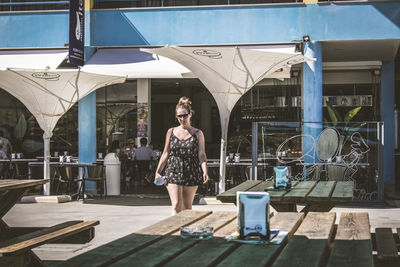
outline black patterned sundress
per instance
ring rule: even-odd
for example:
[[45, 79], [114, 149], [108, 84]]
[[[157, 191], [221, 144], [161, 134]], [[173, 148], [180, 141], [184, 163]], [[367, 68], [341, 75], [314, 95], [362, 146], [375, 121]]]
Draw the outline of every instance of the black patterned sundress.
[[199, 160], [198, 156], [199, 146], [198, 139], [196, 134], [198, 130], [188, 138], [184, 140], [180, 140], [174, 135], [172, 130], [170, 138], [170, 142], [169, 146], [170, 150], [168, 159], [167, 164], [165, 170], [165, 175], [167, 178], [167, 183], [188, 186], [194, 186], [201, 185], [203, 180], [202, 175], [202, 171]]

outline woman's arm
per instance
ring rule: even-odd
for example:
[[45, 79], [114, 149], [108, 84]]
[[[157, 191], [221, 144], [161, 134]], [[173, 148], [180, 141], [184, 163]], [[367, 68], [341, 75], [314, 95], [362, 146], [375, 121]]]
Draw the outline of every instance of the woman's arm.
[[170, 141], [170, 137], [173, 130], [173, 128], [171, 128], [167, 131], [166, 136], [166, 137], [164, 149], [159, 161], [159, 163], [156, 170], [155, 176], [156, 178], [161, 176], [160, 172], [162, 171], [165, 166], [169, 156], [170, 148], [169, 150]]
[[203, 132], [200, 130], [197, 135], [198, 136], [199, 144], [199, 151], [198, 155], [200, 163], [203, 173], [203, 183], [207, 183], [209, 179], [208, 172], [207, 163], [207, 159], [205, 151], [205, 140]]

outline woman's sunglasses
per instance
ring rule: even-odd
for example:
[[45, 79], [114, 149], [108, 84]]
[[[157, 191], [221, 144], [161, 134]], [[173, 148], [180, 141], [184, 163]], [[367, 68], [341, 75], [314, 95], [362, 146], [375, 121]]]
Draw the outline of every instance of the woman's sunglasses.
[[177, 118], [187, 118], [189, 114], [182, 114], [180, 115], [176, 115]]

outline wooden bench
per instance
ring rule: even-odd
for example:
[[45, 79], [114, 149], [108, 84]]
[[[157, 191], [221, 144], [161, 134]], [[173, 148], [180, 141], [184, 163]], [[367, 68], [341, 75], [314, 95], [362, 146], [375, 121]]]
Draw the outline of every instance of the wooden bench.
[[78, 239], [77, 234], [80, 233], [86, 233], [86, 238], [89, 234], [91, 240], [94, 236], [94, 226], [99, 224], [99, 221], [69, 221], [46, 228], [19, 236], [0, 242], [0, 266], [26, 266], [30, 264], [41, 266], [42, 265], [40, 259], [33, 253], [31, 249], [47, 243], [52, 243], [63, 239], [67, 242], [69, 238], [73, 238], [69, 240], [75, 241]]
[[328, 263], [328, 267], [343, 267], [341, 266], [363, 267], [374, 266], [373, 261], [371, 237], [369, 219], [368, 213], [342, 213], [338, 227], [331, 254]]

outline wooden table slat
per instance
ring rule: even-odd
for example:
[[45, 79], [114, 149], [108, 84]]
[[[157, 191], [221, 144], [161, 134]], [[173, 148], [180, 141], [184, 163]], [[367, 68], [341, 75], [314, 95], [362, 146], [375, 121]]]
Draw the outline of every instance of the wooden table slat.
[[238, 222], [237, 217], [236, 219], [230, 222], [223, 227], [218, 230], [214, 233], [214, 237], [218, 237], [225, 238], [225, 237], [238, 232]]
[[292, 238], [274, 262], [272, 266], [275, 267], [295, 267], [300, 266], [315, 267], [320, 266], [325, 258], [325, 252], [328, 247], [328, 244], [332, 236], [335, 221], [336, 213], [319, 213], [309, 212], [306, 217]]
[[28, 234], [8, 240], [4, 242], [0, 243], [0, 254], [6, 255], [11, 254], [17, 252], [19, 253], [30, 249], [49, 242], [57, 240], [61, 238], [66, 237], [90, 228], [94, 226], [99, 224], [99, 221], [70, 221], [64, 223]]
[[[238, 223], [237, 220], [234, 220], [229, 223], [220, 229], [216, 231], [213, 239], [201, 241], [197, 243], [192, 247], [180, 254], [165, 265], [166, 266], [187, 266], [190, 261], [190, 267], [195, 266], [205, 266], [214, 265], [218, 262], [238, 246], [238, 243], [227, 242], [225, 239], [226, 236], [238, 231], [237, 230]], [[197, 260], [193, 262], [194, 257]], [[206, 254], [206, 257], [202, 256]], [[273, 217], [273, 214], [270, 215]]]
[[307, 197], [306, 200], [309, 201], [314, 201], [318, 202], [321, 201], [325, 201], [330, 198], [332, 194], [335, 187], [336, 182], [334, 181], [320, 181], [318, 183]]
[[[227, 257], [220, 262], [217, 266], [221, 267], [224, 266], [228, 267], [233, 266], [269, 266], [273, 260], [284, 246], [287, 242], [284, 242], [279, 245], [260, 245], [242, 244]], [[290, 239], [301, 223], [305, 215], [301, 213], [283, 212], [278, 214], [271, 218], [271, 229], [276, 229], [285, 230], [289, 231], [288, 235], [287, 240], [291, 240]]]
[[213, 226], [215, 232], [230, 222], [235, 220], [237, 217], [237, 212], [235, 211], [216, 211], [208, 216], [196, 222], [191, 224], [190, 227], [197, 227], [199, 228]]
[[373, 266], [373, 260], [371, 239], [369, 219], [368, 213], [346, 213], [341, 214], [340, 220], [334, 242], [332, 251], [328, 263], [327, 267], [341, 267], [345, 266], [360, 267], [369, 267]]
[[393, 236], [392, 229], [390, 228], [376, 228], [375, 231], [376, 235], [376, 239], [377, 257], [380, 259], [394, 259], [398, 257], [398, 251], [397, 249], [395, 240]]
[[216, 199], [221, 201], [224, 202], [236, 203], [236, 192], [239, 191], [247, 191], [257, 185], [263, 181], [253, 180], [247, 180], [239, 185], [218, 195], [217, 195]]
[[350, 202], [353, 200], [354, 182], [352, 181], [339, 181], [337, 183], [331, 198], [331, 201], [338, 202]]
[[[236, 212], [216, 212], [211, 215], [191, 225], [200, 227], [209, 226], [213, 226], [215, 231], [213, 239], [209, 240], [193, 241], [189, 242], [180, 240], [174, 243], [175, 237], [167, 237], [167, 239], [171, 239], [171, 243], [165, 244], [165, 246], [174, 246], [166, 255], [156, 256], [158, 258], [158, 262], [153, 260], [140, 262], [139, 266], [153, 266], [157, 265], [176, 266], [182, 264], [182, 261], [188, 261], [182, 266], [187, 266], [188, 264], [191, 266], [204, 266], [211, 262], [215, 261], [215, 257], [219, 258], [224, 252], [232, 250], [237, 244], [233, 243], [229, 243], [225, 241], [225, 236], [229, 235], [237, 231], [237, 227], [238, 223], [236, 217]], [[154, 259], [154, 248], [152, 251], [153, 245], [146, 248], [132, 255], [129, 260], [123, 261], [120, 266], [126, 266], [133, 262], [136, 264], [138, 263], [136, 254], [140, 256], [144, 254], [151, 255]], [[207, 250], [207, 256], [205, 257], [201, 252]], [[181, 249], [177, 250], [177, 245]], [[195, 257], [196, 261], [193, 261], [193, 257]], [[212, 251], [211, 254], [208, 250]]]
[[264, 181], [260, 183], [253, 187], [246, 191], [251, 192], [265, 192], [267, 188], [273, 187], [273, 181]]
[[293, 189], [283, 196], [282, 201], [289, 201], [304, 202], [307, 196], [315, 186], [318, 183], [315, 181], [303, 181], [296, 185]]
[[[284, 196], [292, 190], [279, 189], [275, 189], [273, 190], [268, 190], [267, 192], [270, 194], [271, 202], [278, 202], [282, 200], [283, 196]], [[292, 187], [295, 188], [298, 184], [300, 182], [296, 181], [293, 181], [292, 183]]]
[[8, 190], [12, 189], [23, 188], [27, 188], [37, 186], [50, 182], [50, 179], [32, 180], [28, 180], [7, 179], [3, 180], [0, 180], [0, 191]]
[[[180, 236], [180, 231], [177, 231], [174, 235], [167, 237], [124, 258], [111, 265], [112, 267], [121, 266], [128, 266], [132, 265], [141, 266], [150, 266], [161, 265], [163, 264], [194, 245], [200, 241], [185, 239]], [[232, 221], [236, 221], [236, 212], [222, 211], [217, 211], [190, 225], [190, 227], [200, 227], [212, 226], [216, 231]]]
[[77, 256], [65, 262], [55, 265], [58, 266], [78, 266], [82, 267], [91, 266], [106, 266], [124, 258], [136, 251], [162, 239], [164, 237], [178, 230], [181, 226], [185, 226], [197, 221], [211, 214], [211, 211], [201, 211], [185, 210], [173, 216], [143, 229], [97, 248]]

